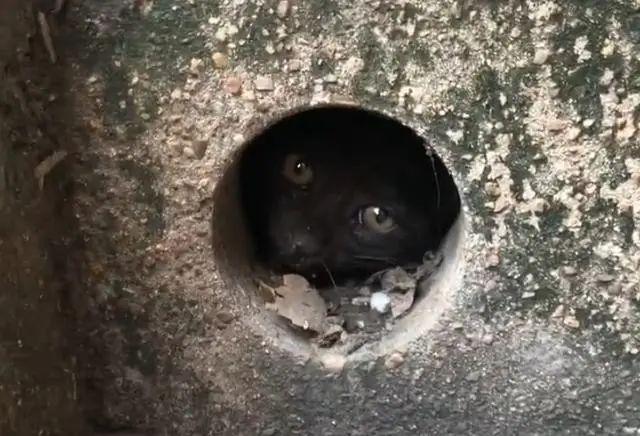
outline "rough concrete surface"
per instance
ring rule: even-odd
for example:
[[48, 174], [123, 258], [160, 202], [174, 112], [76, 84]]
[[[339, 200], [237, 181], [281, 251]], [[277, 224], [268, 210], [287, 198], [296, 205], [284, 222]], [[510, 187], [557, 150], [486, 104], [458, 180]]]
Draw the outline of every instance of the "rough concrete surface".
[[[326, 1], [168, 0], [127, 2], [87, 0], [73, 5], [62, 37], [77, 117], [92, 134], [71, 162], [75, 187], [69, 203], [79, 224], [77, 247], [66, 268], [74, 272], [73, 291], [89, 300], [76, 319], [82, 342], [79, 360], [92, 423], [104, 429], [139, 429], [162, 435], [640, 434], [640, 82], [640, 4], [637, 0], [583, 1]], [[449, 166], [464, 197], [466, 222], [464, 274], [436, 327], [409, 345], [369, 361], [327, 361], [291, 354], [283, 345], [287, 334], [270, 321], [251, 292], [247, 269], [234, 263], [232, 225], [238, 218], [213, 193], [233, 155], [258, 127], [298, 105], [346, 100], [393, 115], [422, 132]]]

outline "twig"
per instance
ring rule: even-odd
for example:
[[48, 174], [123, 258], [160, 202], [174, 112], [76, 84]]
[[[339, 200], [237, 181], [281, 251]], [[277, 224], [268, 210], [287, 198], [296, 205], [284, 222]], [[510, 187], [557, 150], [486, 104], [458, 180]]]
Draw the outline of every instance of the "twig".
[[53, 43], [51, 32], [47, 17], [44, 12], [38, 11], [37, 13], [37, 17], [44, 43], [47, 50], [52, 63], [56, 63], [57, 57]]
[[35, 167], [34, 172], [35, 177], [38, 181], [39, 189], [42, 190], [44, 183], [44, 177], [58, 164], [69, 154], [66, 150], [58, 150], [46, 158]]

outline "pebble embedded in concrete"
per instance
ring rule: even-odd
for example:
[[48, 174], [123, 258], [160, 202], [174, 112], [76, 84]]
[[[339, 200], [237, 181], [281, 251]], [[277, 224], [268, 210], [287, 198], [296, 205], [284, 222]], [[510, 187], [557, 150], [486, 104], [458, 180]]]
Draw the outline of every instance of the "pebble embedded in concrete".
[[212, 54], [212, 60], [216, 68], [221, 69], [227, 68], [229, 64], [229, 61], [228, 56], [223, 53], [219, 52], [216, 52]]
[[396, 369], [400, 367], [405, 361], [405, 357], [404, 354], [400, 353], [401, 352], [394, 351], [386, 358], [385, 363], [385, 367], [390, 370]]
[[237, 76], [231, 76], [226, 78], [224, 82], [224, 89], [230, 94], [236, 96], [240, 94], [242, 90], [242, 82]]
[[273, 80], [268, 76], [261, 75], [256, 78], [255, 82], [255, 86], [258, 91], [272, 91], [274, 88]]
[[539, 48], [535, 51], [533, 59], [533, 63], [539, 65], [546, 63], [546, 62], [551, 54], [551, 53], [548, 49], [544, 48]]

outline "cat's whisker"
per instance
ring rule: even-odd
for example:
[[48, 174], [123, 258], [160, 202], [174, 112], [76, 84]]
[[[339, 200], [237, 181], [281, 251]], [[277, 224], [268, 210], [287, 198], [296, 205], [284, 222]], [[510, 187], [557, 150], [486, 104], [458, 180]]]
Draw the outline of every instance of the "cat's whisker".
[[386, 257], [375, 256], [365, 255], [357, 255], [352, 257], [354, 257], [354, 259], [365, 260], [377, 261], [388, 262], [392, 261], [393, 259]]
[[439, 180], [435, 163], [435, 160], [433, 156], [434, 150], [430, 147], [432, 146], [427, 145], [427, 155], [429, 158], [431, 162], [433, 170], [434, 179], [436, 187], [437, 202], [435, 203], [437, 204], [436, 208], [439, 209], [440, 207], [441, 200], [441, 196]]
[[336, 283], [329, 269], [325, 263], [323, 262], [321, 262], [321, 264], [327, 273], [332, 284], [334, 289], [338, 288], [337, 287]]
[[397, 264], [397, 262], [393, 258], [373, 256], [361, 255], [357, 256], [353, 256], [354, 259], [359, 261], [363, 261], [367, 263], [371, 263], [373, 262], [382, 264], [390, 266]]

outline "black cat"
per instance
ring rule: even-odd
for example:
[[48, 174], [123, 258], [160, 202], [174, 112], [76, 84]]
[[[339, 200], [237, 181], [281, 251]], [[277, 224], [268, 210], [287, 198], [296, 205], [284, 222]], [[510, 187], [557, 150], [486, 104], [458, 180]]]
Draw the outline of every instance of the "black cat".
[[321, 107], [301, 112], [276, 123], [254, 139], [245, 150], [240, 162], [241, 199], [250, 231], [255, 241], [258, 255], [267, 265], [279, 272], [293, 272], [301, 274], [316, 283], [342, 282], [348, 279], [359, 279], [386, 268], [420, 263], [425, 252], [436, 250], [460, 209], [459, 197], [451, 176], [437, 156], [428, 156], [422, 139], [410, 129], [391, 119], [375, 113], [345, 106], [341, 107]]

